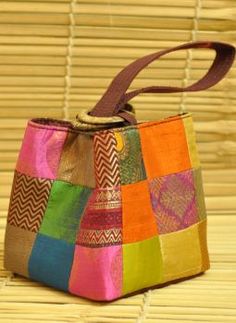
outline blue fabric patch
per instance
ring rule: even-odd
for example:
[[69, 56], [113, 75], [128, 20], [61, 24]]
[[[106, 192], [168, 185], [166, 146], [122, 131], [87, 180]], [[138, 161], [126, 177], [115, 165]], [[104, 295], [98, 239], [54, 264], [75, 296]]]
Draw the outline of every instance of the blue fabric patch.
[[68, 291], [69, 278], [73, 260], [75, 244], [72, 244], [65, 241], [56, 239], [42, 234], [38, 233], [35, 241], [29, 261], [29, 274], [30, 278], [41, 282], [53, 287], [66, 291]]

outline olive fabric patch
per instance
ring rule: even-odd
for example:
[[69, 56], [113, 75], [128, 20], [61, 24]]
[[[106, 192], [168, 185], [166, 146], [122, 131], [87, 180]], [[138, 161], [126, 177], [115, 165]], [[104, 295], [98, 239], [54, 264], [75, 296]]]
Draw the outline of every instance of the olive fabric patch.
[[162, 279], [163, 273], [162, 259], [159, 238], [160, 237], [156, 236], [155, 237], [145, 240], [133, 243], [125, 244], [123, 246], [123, 294], [131, 293], [137, 290], [156, 285], [160, 283]]

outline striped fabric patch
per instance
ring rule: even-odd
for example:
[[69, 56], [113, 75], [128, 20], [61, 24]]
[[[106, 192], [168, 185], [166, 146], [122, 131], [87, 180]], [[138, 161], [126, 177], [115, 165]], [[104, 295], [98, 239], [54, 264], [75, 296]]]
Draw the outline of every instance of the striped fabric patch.
[[121, 244], [122, 242], [122, 220], [121, 197], [121, 192], [119, 187], [115, 187], [117, 188], [97, 189], [94, 190], [88, 204], [81, 221], [77, 239], [77, 244], [85, 246], [96, 247], [101, 247], [105, 246]]

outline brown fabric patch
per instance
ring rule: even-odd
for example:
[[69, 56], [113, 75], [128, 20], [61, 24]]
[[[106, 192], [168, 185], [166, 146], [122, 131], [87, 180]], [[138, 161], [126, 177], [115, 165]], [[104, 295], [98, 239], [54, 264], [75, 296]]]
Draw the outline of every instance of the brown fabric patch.
[[73, 184], [86, 186], [91, 188], [95, 188], [94, 164], [93, 147], [93, 138], [89, 135], [73, 133], [68, 133], [67, 137], [64, 144], [60, 162], [57, 177], [57, 179], [62, 180], [69, 182]]
[[5, 236], [5, 244], [4, 263], [4, 267], [8, 270], [26, 277], [29, 277], [28, 268], [28, 263], [32, 248], [36, 237], [36, 233], [19, 228], [9, 224], [7, 224]]
[[53, 181], [48, 179], [36, 178], [15, 171], [10, 203], [8, 217], [8, 223], [21, 228], [27, 230], [34, 232], [38, 231], [42, 221], [47, 205], [48, 199]]

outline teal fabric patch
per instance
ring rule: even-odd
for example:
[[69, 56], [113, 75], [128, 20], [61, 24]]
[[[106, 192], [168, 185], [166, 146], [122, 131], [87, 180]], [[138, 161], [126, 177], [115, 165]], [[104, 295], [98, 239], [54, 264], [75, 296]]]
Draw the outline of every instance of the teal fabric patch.
[[66, 182], [60, 181], [55, 181], [52, 187], [47, 207], [39, 232], [48, 236], [64, 240], [70, 243], [75, 243], [77, 230], [80, 222], [81, 216], [86, 205], [89, 197], [91, 193], [92, 189], [78, 185], [74, 185]]
[[72, 266], [74, 254], [75, 245], [68, 243], [64, 241], [52, 238], [41, 234], [37, 234], [37, 235], [28, 264], [29, 277], [35, 280], [46, 284], [47, 285], [57, 288], [61, 290], [68, 291], [68, 288], [70, 273]]
[[153, 286], [158, 284], [162, 281], [163, 275], [163, 265], [162, 256], [159, 237], [155, 235], [155, 237], [138, 242], [133, 243], [123, 244], [123, 295], [145, 288]]
[[139, 131], [136, 129], [131, 129], [128, 131], [118, 132], [114, 132], [116, 138], [117, 144], [117, 148], [118, 156], [120, 171], [121, 184], [123, 185], [137, 182], [146, 179], [146, 174], [143, 160], [142, 155], [140, 140]]

